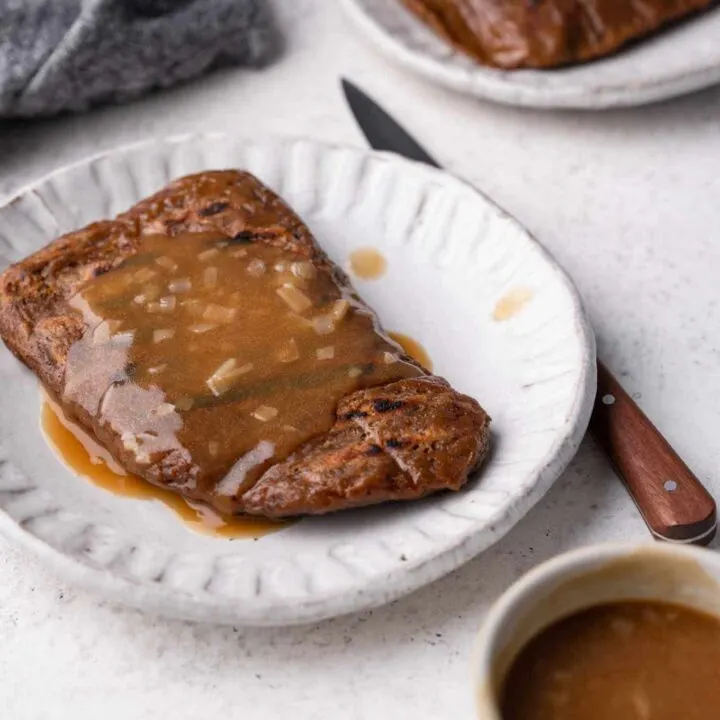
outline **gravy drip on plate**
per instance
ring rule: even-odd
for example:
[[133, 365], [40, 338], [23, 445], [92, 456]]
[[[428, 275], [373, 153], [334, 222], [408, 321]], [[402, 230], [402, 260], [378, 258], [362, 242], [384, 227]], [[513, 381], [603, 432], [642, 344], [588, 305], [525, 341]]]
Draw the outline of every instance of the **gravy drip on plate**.
[[400, 345], [407, 355], [413, 359], [429, 372], [433, 371], [433, 363], [427, 351], [418, 341], [407, 335], [397, 332], [389, 332], [388, 334], [394, 341]]
[[515, 287], [497, 301], [493, 310], [493, 319], [498, 322], [508, 321], [519, 314], [532, 299], [535, 293], [532, 289], [524, 287]]
[[156, 500], [161, 502], [177, 515], [189, 528], [199, 533], [227, 539], [256, 538], [287, 528], [291, 523], [247, 516], [221, 516], [208, 506], [201, 503], [193, 503], [170, 491], [154, 486], [137, 476], [126, 472], [117, 464], [107, 451], [90, 438], [82, 429], [63, 416], [62, 409], [48, 398], [43, 404], [41, 412], [41, 425], [48, 442], [65, 464], [78, 475], [87, 479], [97, 486], [118, 496], [142, 500]]
[[649, 601], [628, 601], [594, 607], [571, 616], [549, 627], [528, 643], [514, 662], [505, 681], [502, 696], [502, 720], [679, 720], [707, 720], [718, 716], [720, 705], [720, 620], [700, 612], [679, 606]]
[[90, 417], [102, 442], [102, 427], [113, 426], [121, 432], [123, 449], [134, 457], [134, 471], [179, 458], [185, 468], [178, 476], [178, 486], [199, 498], [211, 498], [215, 507], [250, 488], [270, 465], [282, 460], [310, 438], [328, 431], [335, 421], [335, 408], [340, 398], [358, 389], [385, 384], [422, 373], [415, 365], [402, 359], [401, 349], [378, 331], [374, 315], [358, 304], [342, 279], [328, 270], [315, 267], [302, 256], [252, 239], [244, 233], [234, 240], [215, 234], [190, 233], [174, 237], [150, 236], [144, 239], [142, 252], [106, 274], [92, 280], [71, 300], [75, 310], [83, 315], [87, 328], [83, 338], [70, 348], [62, 404]]
[[387, 266], [387, 262], [384, 256], [377, 250], [373, 248], [361, 248], [351, 253], [349, 259], [349, 268], [351, 273], [357, 277], [366, 280], [375, 280], [380, 278], [386, 272]]

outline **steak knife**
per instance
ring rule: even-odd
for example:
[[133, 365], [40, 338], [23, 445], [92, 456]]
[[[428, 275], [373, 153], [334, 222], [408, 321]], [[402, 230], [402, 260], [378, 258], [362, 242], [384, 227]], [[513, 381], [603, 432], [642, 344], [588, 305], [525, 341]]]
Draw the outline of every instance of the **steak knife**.
[[[625, 391], [602, 362], [598, 360], [598, 390], [589, 430], [614, 466], [653, 536], [657, 539], [676, 543], [706, 545], [715, 537], [717, 523], [715, 502], [710, 494], [630, 396]], [[409, 159], [439, 168], [439, 163], [383, 109], [350, 81], [343, 79], [342, 85], [349, 106], [362, 132], [373, 149], [392, 152]]]

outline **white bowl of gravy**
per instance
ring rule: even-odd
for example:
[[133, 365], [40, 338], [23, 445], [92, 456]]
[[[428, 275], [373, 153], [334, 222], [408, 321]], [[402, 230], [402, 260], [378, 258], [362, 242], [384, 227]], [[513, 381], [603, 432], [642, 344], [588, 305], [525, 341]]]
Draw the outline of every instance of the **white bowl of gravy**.
[[478, 636], [473, 663], [474, 687], [480, 720], [697, 720], [720, 717], [720, 555], [701, 548], [664, 545], [607, 545], [590, 547], [564, 554], [539, 566], [512, 586], [491, 609]]

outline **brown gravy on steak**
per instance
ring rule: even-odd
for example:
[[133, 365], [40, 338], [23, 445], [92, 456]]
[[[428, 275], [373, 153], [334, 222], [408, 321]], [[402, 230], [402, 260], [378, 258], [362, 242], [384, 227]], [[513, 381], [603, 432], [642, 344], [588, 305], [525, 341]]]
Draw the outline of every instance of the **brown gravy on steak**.
[[113, 459], [108, 452], [89, 437], [81, 428], [64, 417], [62, 410], [48, 398], [43, 404], [41, 412], [41, 425], [48, 442], [65, 464], [78, 475], [87, 479], [97, 486], [116, 495], [134, 499], [160, 501], [174, 513], [191, 529], [202, 534], [229, 539], [251, 538], [256, 539], [290, 526], [291, 522], [246, 516], [220, 516], [211, 508], [201, 503], [194, 503], [175, 493], [152, 485], [138, 476], [125, 472]]
[[720, 621], [699, 611], [664, 603], [648, 601], [627, 601], [593, 607], [555, 623], [528, 643], [514, 662], [505, 681], [502, 696], [502, 720], [704, 720], [717, 717], [720, 704]]
[[211, 495], [216, 508], [254, 483], [266, 468], [283, 459], [308, 439], [327, 432], [334, 423], [337, 401], [353, 391], [419, 375], [421, 370], [403, 359], [401, 349], [377, 331], [375, 317], [359, 304], [338, 277], [314, 266], [302, 256], [240, 236], [233, 241], [219, 235], [192, 233], [175, 237], [155, 236], [144, 238], [143, 252], [87, 284], [70, 302], [84, 316], [88, 331], [69, 351], [63, 406], [77, 407], [96, 421], [100, 440], [104, 424], [123, 428], [123, 447], [132, 453], [139, 467], [154, 464], [170, 453], [190, 459], [194, 472], [183, 472], [177, 482], [200, 497]]

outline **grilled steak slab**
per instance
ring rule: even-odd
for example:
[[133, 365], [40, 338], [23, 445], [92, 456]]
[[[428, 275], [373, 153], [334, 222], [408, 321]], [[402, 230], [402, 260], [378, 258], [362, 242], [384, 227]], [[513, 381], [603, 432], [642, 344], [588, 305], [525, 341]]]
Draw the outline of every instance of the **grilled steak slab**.
[[0, 337], [38, 377], [69, 418], [97, 439], [127, 470], [193, 501], [205, 502], [223, 513], [279, 517], [322, 513], [392, 500], [410, 500], [444, 489], [458, 490], [487, 454], [490, 420], [475, 400], [461, 394], [417, 364], [381, 330], [377, 317], [357, 296], [344, 273], [327, 258], [301, 220], [280, 198], [246, 172], [216, 171], [183, 178], [113, 220], [96, 223], [62, 237], [0, 275]]

